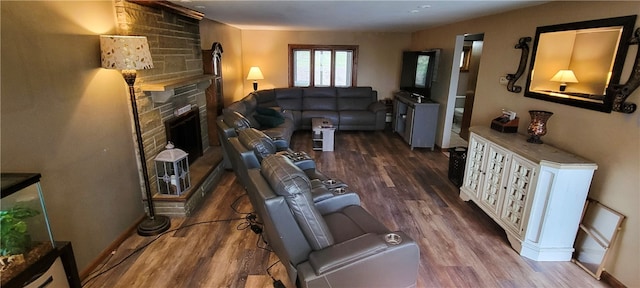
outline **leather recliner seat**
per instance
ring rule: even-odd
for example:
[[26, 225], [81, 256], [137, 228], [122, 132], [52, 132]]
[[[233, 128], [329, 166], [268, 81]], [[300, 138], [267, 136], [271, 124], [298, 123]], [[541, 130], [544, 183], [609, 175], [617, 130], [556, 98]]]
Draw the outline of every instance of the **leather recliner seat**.
[[[260, 131], [253, 128], [248, 128], [238, 131], [238, 137], [229, 137], [230, 147], [230, 158], [234, 172], [239, 180], [243, 187], [247, 187], [248, 178], [247, 171], [250, 169], [260, 169], [262, 159], [270, 155], [275, 154], [282, 155], [288, 158], [310, 178], [312, 186], [312, 194], [315, 201], [320, 201], [334, 196], [352, 192], [347, 190], [348, 185], [337, 179], [331, 179], [319, 171], [316, 170], [315, 161], [303, 152], [295, 152], [288, 148], [277, 152], [276, 146], [270, 137]], [[256, 205], [255, 196], [248, 191], [251, 203], [255, 207]], [[354, 197], [358, 197], [356, 193]]]
[[413, 240], [402, 232], [392, 232], [359, 205], [359, 201], [350, 201], [336, 197], [314, 203], [311, 191], [311, 182], [305, 173], [286, 157], [281, 155], [271, 155], [264, 158], [261, 164], [261, 169], [249, 169], [248, 174], [249, 182], [247, 188], [257, 196], [257, 212], [263, 221], [267, 240], [287, 269], [291, 282], [297, 281], [299, 287], [415, 287], [419, 262], [419, 248]]

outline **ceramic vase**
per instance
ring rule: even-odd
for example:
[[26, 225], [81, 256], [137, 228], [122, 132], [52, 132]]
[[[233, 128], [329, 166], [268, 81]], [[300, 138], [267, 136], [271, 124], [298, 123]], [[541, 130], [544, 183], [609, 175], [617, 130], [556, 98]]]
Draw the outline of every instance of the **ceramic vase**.
[[527, 131], [530, 136], [527, 140], [527, 142], [538, 144], [542, 144], [544, 142], [540, 138], [541, 136], [546, 135], [547, 131], [546, 124], [548, 120], [553, 114], [552, 112], [537, 110], [530, 110], [529, 112], [531, 117], [531, 121], [528, 127]]

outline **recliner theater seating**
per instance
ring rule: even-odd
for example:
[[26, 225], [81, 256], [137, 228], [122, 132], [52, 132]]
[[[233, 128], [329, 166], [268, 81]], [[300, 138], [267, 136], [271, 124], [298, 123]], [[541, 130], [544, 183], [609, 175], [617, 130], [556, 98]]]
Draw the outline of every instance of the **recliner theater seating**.
[[256, 195], [256, 212], [264, 224], [264, 231], [267, 241], [286, 268], [291, 281], [301, 287], [415, 287], [420, 256], [417, 244], [407, 235], [399, 231], [393, 233], [360, 206], [359, 198], [348, 195], [342, 199], [338, 196], [314, 203], [311, 182], [307, 175], [288, 158], [282, 155], [269, 155], [263, 159], [260, 169], [248, 169], [247, 193]]
[[[295, 97], [301, 88], [289, 88], [276, 93], [280, 89], [269, 90], [259, 104], [275, 109], [284, 119], [277, 127], [265, 127], [250, 116], [253, 111], [260, 110], [256, 96], [252, 93], [241, 101], [232, 104], [218, 120], [218, 133], [225, 152], [225, 168], [232, 168], [246, 191], [257, 215], [264, 226], [263, 233], [267, 242], [286, 268], [291, 281], [299, 287], [415, 287], [420, 256], [417, 244], [403, 232], [392, 232], [361, 207], [359, 196], [344, 183], [328, 177], [316, 169], [315, 162], [305, 152], [295, 152], [289, 149], [289, 141], [294, 129], [305, 129], [303, 115], [308, 116], [309, 128], [312, 117], [326, 117], [335, 121], [330, 114], [317, 114], [312, 111], [289, 110], [286, 106], [301, 99]], [[311, 102], [327, 103], [328, 95], [320, 93], [314, 96]], [[264, 99], [278, 99], [277, 105]], [[384, 127], [384, 110], [382, 110], [381, 122]], [[344, 125], [345, 130], [353, 126]], [[318, 110], [327, 113], [331, 110]]]
[[[252, 169], [260, 169], [262, 158], [274, 154], [282, 155], [288, 158], [309, 177], [312, 185], [312, 195], [315, 202], [322, 201], [334, 196], [346, 194], [348, 186], [340, 180], [335, 179], [331, 179], [322, 173], [316, 170], [315, 161], [308, 156], [305, 152], [295, 152], [290, 149], [280, 151], [276, 151], [275, 145], [269, 137], [260, 131], [253, 128], [249, 128], [238, 131], [238, 137], [233, 137], [229, 138], [230, 146], [231, 147], [229, 155], [232, 167], [240, 183], [246, 188], [248, 180], [247, 170]], [[256, 206], [255, 196], [249, 192], [249, 198], [253, 206]], [[358, 197], [356, 193], [352, 197]]]

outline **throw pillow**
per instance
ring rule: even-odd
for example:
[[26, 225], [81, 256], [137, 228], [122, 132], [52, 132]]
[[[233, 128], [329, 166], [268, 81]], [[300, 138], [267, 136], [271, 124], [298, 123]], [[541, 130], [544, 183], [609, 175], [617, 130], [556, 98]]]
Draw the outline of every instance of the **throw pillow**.
[[259, 123], [261, 128], [273, 128], [278, 126], [284, 123], [284, 119], [285, 118], [280, 115], [279, 117], [259, 114], [256, 114], [252, 116], [254, 116], [255, 120]]
[[278, 117], [282, 117], [283, 118], [282, 114], [280, 112], [273, 108], [263, 107], [259, 107], [258, 105], [255, 110], [257, 114], [268, 116]]

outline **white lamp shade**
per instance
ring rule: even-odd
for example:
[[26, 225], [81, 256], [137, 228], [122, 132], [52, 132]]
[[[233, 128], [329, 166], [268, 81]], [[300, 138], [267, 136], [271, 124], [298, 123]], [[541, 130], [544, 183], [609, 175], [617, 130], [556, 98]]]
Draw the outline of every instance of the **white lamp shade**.
[[255, 67], [255, 66], [250, 68], [247, 78], [247, 80], [259, 80], [264, 79], [263, 75], [259, 67]]
[[578, 83], [578, 81], [573, 71], [571, 70], [559, 70], [550, 80], [550, 81], [566, 83]]
[[101, 66], [108, 69], [131, 70], [136, 70], [149, 69], [153, 68], [153, 63], [146, 36], [141, 36], [100, 35], [101, 59]]

